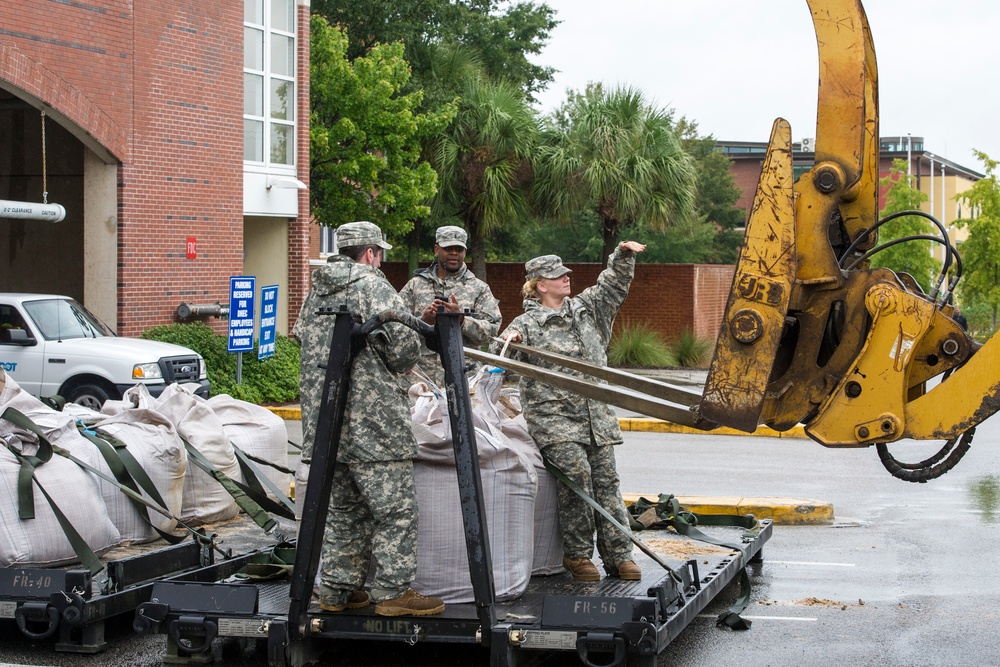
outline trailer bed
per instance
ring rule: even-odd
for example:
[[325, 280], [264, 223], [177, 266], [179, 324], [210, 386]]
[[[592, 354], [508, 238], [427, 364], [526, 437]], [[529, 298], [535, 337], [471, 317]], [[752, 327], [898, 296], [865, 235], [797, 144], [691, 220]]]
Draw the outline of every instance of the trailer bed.
[[[275, 535], [267, 535], [243, 513], [234, 519], [203, 526], [206, 535], [215, 535], [214, 542], [218, 549], [207, 548], [190, 538], [176, 545], [168, 545], [162, 540], [146, 543], [123, 544], [100, 555], [106, 570], [94, 577], [78, 564], [61, 567], [0, 567], [0, 619], [13, 620], [23, 635], [35, 640], [54, 640], [57, 652], [96, 653], [105, 649], [104, 624], [110, 617], [133, 612], [141, 604], [149, 600], [154, 581], [215, 581], [229, 577], [243, 568], [251, 557], [272, 547], [276, 540]], [[294, 532], [294, 526], [286, 520], [281, 528]]]
[[[645, 530], [639, 535], [680, 574], [684, 584], [675, 587], [672, 577], [648, 556], [636, 550], [635, 558], [644, 571], [642, 581], [628, 581], [608, 577], [592, 583], [576, 582], [568, 573], [532, 577], [526, 590], [518, 599], [494, 603], [496, 623], [484, 634], [477, 604], [448, 604], [443, 614], [423, 617], [382, 617], [374, 614], [374, 606], [335, 613], [323, 612], [314, 598], [306, 614], [305, 634], [297, 638], [288, 626], [289, 582], [261, 582], [254, 585], [223, 583], [197, 587], [167, 581], [157, 585], [154, 605], [138, 611], [168, 637], [167, 661], [174, 664], [199, 661], [199, 655], [210, 647], [205, 640], [228, 636], [255, 639], [268, 643], [269, 665], [297, 667], [314, 661], [337, 640], [347, 639], [385, 642], [474, 644], [484, 646], [483, 663], [497, 667], [514, 666], [545, 651], [574, 651], [596, 664], [624, 664], [655, 665], [656, 657], [749, 563], [760, 559], [762, 548], [772, 534], [771, 522], [764, 520], [756, 537], [744, 538], [742, 528], [703, 528], [703, 532], [717, 538], [743, 543], [742, 551], [695, 541], [667, 530]], [[198, 618], [205, 626], [178, 630], [175, 621], [184, 617], [189, 623]]]

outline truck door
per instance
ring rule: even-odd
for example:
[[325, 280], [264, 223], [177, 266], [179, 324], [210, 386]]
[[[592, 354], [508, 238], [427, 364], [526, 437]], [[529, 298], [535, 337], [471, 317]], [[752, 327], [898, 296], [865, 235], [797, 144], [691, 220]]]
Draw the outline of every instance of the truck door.
[[0, 301], [0, 367], [20, 386], [31, 395], [39, 396], [43, 372], [44, 352], [45, 340], [28, 323], [28, 319], [20, 311], [15, 303]]

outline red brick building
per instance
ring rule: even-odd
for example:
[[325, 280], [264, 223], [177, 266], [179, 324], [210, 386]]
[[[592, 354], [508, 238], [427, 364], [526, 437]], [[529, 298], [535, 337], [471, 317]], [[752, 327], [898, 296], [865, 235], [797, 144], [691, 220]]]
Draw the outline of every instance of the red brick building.
[[85, 0], [78, 2], [7, 0], [0, 4], [0, 147], [0, 201], [47, 202], [65, 206], [66, 218], [58, 223], [0, 218], [0, 291], [52, 292], [73, 295], [124, 335], [135, 335], [151, 325], [175, 321], [178, 304], [227, 302], [230, 275], [256, 275], [259, 285], [279, 284], [278, 330], [286, 332], [308, 289], [310, 224], [308, 215], [309, 9], [307, 0], [170, 0]]
[[[908, 163], [917, 188], [929, 197], [920, 209], [936, 217], [948, 228], [957, 218], [968, 217], [972, 214], [956, 198], [984, 175], [926, 150], [923, 136], [880, 137], [879, 156], [879, 179], [889, 176], [894, 160], [901, 159]], [[721, 151], [734, 161], [730, 171], [737, 186], [744, 193], [734, 206], [750, 211], [767, 148], [766, 142], [723, 141], [716, 144]], [[813, 167], [815, 156], [815, 139], [805, 138], [793, 145], [793, 174], [795, 179]], [[953, 243], [960, 243], [965, 240], [966, 231], [951, 227], [949, 234]], [[933, 252], [941, 260], [942, 246], [934, 245]], [[880, 189], [879, 210], [884, 206], [884, 190]]]

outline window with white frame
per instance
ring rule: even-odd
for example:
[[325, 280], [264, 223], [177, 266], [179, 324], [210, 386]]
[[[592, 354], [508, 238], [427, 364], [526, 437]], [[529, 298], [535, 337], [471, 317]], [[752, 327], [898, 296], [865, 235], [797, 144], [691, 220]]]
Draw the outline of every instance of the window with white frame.
[[296, 0], [244, 0], [244, 161], [266, 166], [291, 167], [295, 164], [295, 142]]

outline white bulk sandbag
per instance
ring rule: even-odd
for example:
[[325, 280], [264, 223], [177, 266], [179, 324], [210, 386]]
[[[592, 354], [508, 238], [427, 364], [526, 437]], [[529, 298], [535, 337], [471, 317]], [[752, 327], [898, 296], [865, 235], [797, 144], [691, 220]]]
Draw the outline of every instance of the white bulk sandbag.
[[[242, 476], [231, 444], [222, 422], [207, 403], [177, 384], [172, 384], [155, 400], [154, 409], [173, 423], [178, 434], [205, 457], [215, 468], [236, 481], [242, 481]], [[197, 524], [228, 520], [238, 515], [239, 508], [228, 491], [211, 476], [189, 461], [183, 496], [183, 504], [180, 518], [186, 522]]]
[[[167, 516], [150, 508], [139, 509], [111, 482], [98, 478], [98, 484], [112, 520], [118, 528], [123, 540], [134, 542], [152, 541], [160, 538], [153, 526], [164, 532], [172, 532], [177, 526], [177, 518], [182, 512], [186, 472], [189, 466], [185, 448], [173, 424], [164, 416], [154, 410], [136, 408], [123, 411], [116, 415], [99, 415], [100, 419], [89, 421], [89, 428], [106, 441], [109, 437], [121, 442], [147, 475], [159, 494], [166, 510], [173, 516]], [[136, 482], [142, 495], [148, 500], [160, 504], [157, 500]], [[102, 456], [98, 466], [106, 475], [113, 476]], [[148, 517], [148, 522], [142, 518], [140, 511]]]
[[532, 465], [537, 475], [537, 487], [534, 511], [534, 552], [532, 566], [532, 575], [551, 575], [566, 571], [562, 564], [563, 555], [563, 542], [558, 513], [558, 481], [544, 466], [543, 460], [535, 442], [529, 435], [524, 417], [520, 414], [510, 419], [505, 416], [501, 418], [501, 428], [511, 443]]
[[[208, 398], [207, 403], [219, 418], [232, 444], [245, 453], [285, 468], [288, 466], [288, 436], [286, 427], [283, 419], [264, 407], [234, 398], [226, 393]], [[291, 475], [260, 463], [253, 463], [286, 497], [289, 491]], [[265, 487], [268, 496], [277, 501], [275, 494]]]
[[[536, 444], [529, 434], [526, 421], [522, 413], [518, 389], [503, 389], [491, 394], [492, 400], [479, 402], [474, 405], [474, 411], [483, 413], [486, 420], [494, 421], [510, 442], [534, 467], [538, 480], [534, 513], [534, 552], [532, 566], [532, 575], [550, 575], [564, 572], [563, 559], [563, 542], [558, 514], [557, 480], [544, 466], [543, 460]], [[484, 408], [491, 408], [491, 414], [485, 412]]]
[[[0, 448], [0, 516], [5, 517], [0, 530], [0, 566], [56, 565], [77, 562], [78, 558], [57, 519], [54, 511], [37, 485], [42, 486], [89, 547], [98, 554], [120, 543], [120, 536], [106, 512], [93, 476], [68, 459], [54, 454], [49, 461], [35, 468], [34, 477], [39, 484], [33, 484], [34, 519], [19, 520], [18, 479], [21, 468], [20, 462], [7, 446]], [[25, 392], [8, 376], [4, 376], [0, 389], [0, 415], [9, 407], [44, 418], [50, 417], [41, 411], [49, 408]], [[39, 440], [35, 434], [0, 418], [0, 437], [13, 448], [27, 455], [36, 454]], [[60, 415], [52, 409], [51, 432], [57, 435], [75, 434], [75, 426], [55, 416]], [[69, 437], [61, 437], [60, 445], [73, 447]], [[73, 452], [86, 458], [87, 450]]]
[[[440, 597], [447, 603], [474, 602], [450, 428], [447, 439], [419, 444], [414, 473], [418, 510], [417, 571], [413, 587], [422, 594]], [[498, 600], [514, 599], [523, 593], [530, 579], [534, 538], [534, 503], [537, 479], [533, 466], [513, 448], [501, 432], [484, 424], [485, 428], [475, 428], [487, 526], [491, 548], [495, 592]], [[439, 401], [438, 405], [423, 405], [420, 413], [429, 416], [429, 424], [414, 424], [438, 431], [435, 419], [448, 423], [447, 408]], [[428, 403], [438, 399], [421, 396]]]

